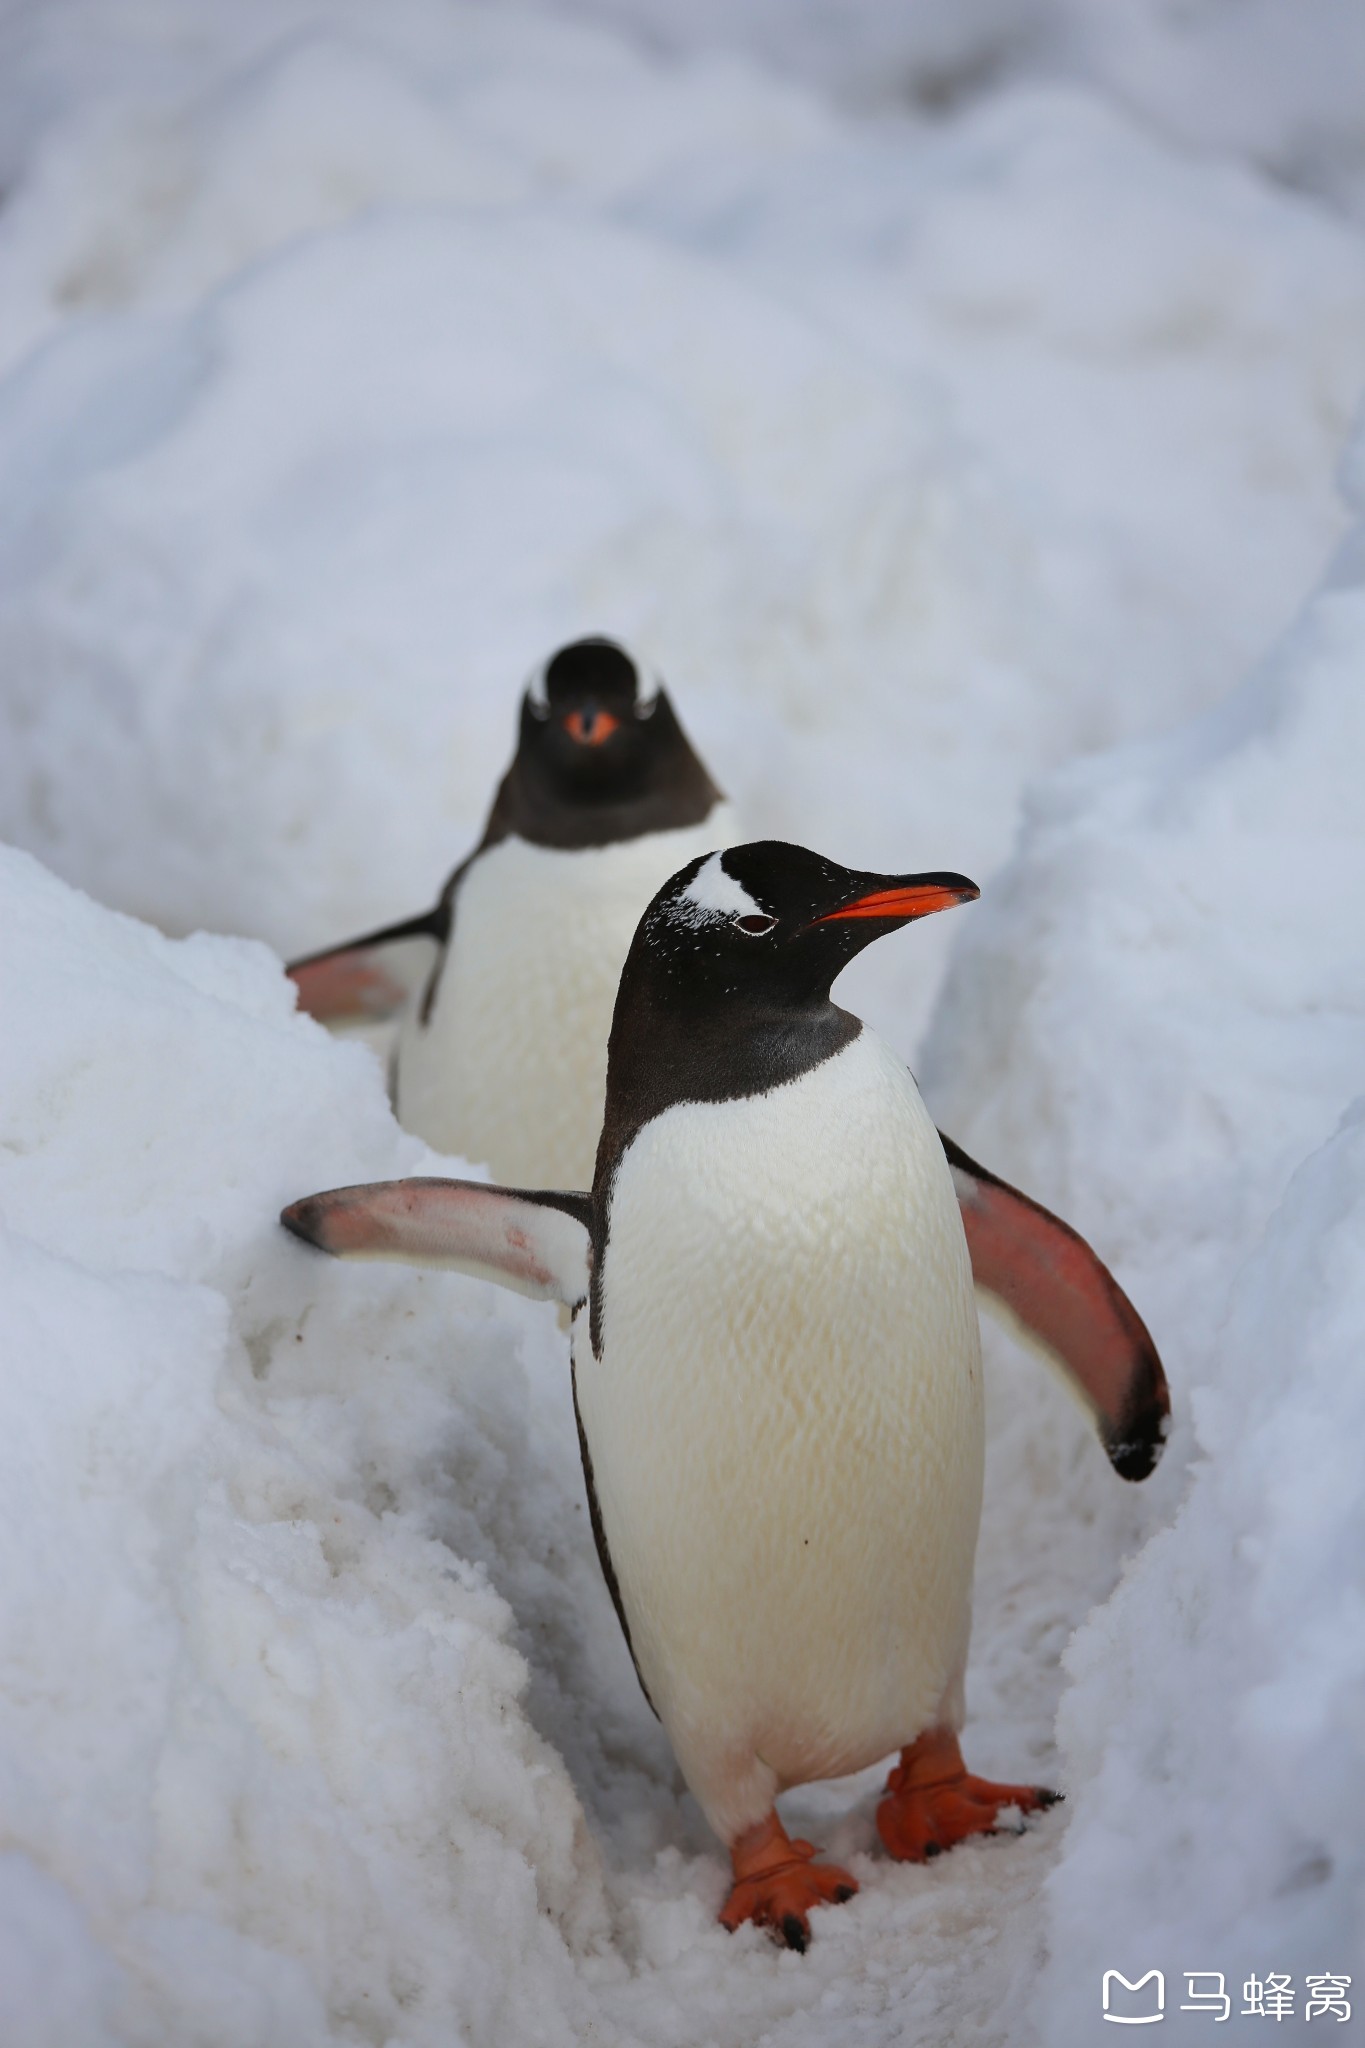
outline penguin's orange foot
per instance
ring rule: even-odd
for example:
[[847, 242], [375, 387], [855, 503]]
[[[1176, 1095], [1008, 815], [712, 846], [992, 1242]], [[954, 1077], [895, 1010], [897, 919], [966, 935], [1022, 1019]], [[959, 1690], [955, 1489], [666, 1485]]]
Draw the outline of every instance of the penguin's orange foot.
[[858, 1885], [852, 1875], [838, 1866], [814, 1862], [815, 1849], [808, 1841], [789, 1839], [775, 1813], [740, 1836], [731, 1846], [734, 1882], [719, 1919], [731, 1933], [747, 1920], [768, 1929], [784, 1946], [804, 1953], [810, 1939], [809, 1912], [813, 1906], [843, 1902], [857, 1893]]
[[1062, 1796], [1043, 1787], [995, 1783], [966, 1772], [956, 1737], [942, 1730], [929, 1732], [903, 1751], [900, 1764], [890, 1772], [887, 1790], [877, 1809], [877, 1830], [888, 1853], [899, 1860], [926, 1861], [973, 1834], [994, 1834], [1000, 1808], [1014, 1805], [1024, 1812], [1048, 1808]]

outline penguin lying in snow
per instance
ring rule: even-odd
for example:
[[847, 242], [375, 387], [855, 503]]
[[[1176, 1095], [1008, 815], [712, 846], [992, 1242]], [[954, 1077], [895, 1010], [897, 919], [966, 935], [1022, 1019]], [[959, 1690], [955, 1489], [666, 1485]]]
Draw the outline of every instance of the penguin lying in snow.
[[[971, 1251], [1024, 1273], [1015, 1305], [1056, 1339], [1121, 1471], [1138, 1477], [1158, 1456], [1168, 1405], [1161, 1365], [1136, 1313], [1079, 1238], [943, 1145], [902, 1062], [829, 996], [834, 977], [872, 939], [979, 893], [960, 875], [859, 875], [798, 847], [764, 841], [693, 860], [663, 887], [642, 919], [625, 964], [611, 1030], [605, 1117], [591, 1193], [526, 1191], [423, 1178], [314, 1195], [283, 1211], [287, 1228], [330, 1253], [450, 1266], [574, 1307], [573, 1386], [592, 1521], [604, 1570], [642, 1683], [708, 1821], [730, 1848], [734, 1882], [720, 1918], [731, 1929], [750, 1918], [803, 1949], [811, 1906], [849, 1898], [855, 1879], [785, 1833], [773, 1803], [786, 1787], [856, 1771], [900, 1749], [876, 1822], [891, 1855], [919, 1861], [995, 1824], [1000, 1807], [1040, 1808], [1055, 1795], [968, 1774], [958, 1745], [984, 1457], [981, 1370]], [[1072, 1341], [1083, 1324], [1100, 1333], [1094, 1351]]]
[[394, 1066], [395, 1111], [404, 1125], [437, 1148], [487, 1163], [499, 1178], [533, 1184], [581, 1184], [591, 1177], [605, 1090], [607, 1040], [620, 972], [640, 915], [657, 889], [684, 861], [733, 839], [729, 808], [690, 745], [663, 688], [642, 699], [636, 664], [606, 639], [586, 639], [561, 649], [533, 679], [523, 698], [517, 752], [499, 788], [478, 847], [452, 874], [432, 911], [291, 965], [301, 1008], [322, 1022], [378, 1021], [402, 1012]]

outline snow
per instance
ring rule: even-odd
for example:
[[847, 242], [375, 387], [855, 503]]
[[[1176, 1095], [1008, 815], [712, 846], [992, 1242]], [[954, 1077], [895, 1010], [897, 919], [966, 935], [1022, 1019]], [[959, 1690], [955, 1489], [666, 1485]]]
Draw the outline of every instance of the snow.
[[[458, 1562], [440, 1541], [438, 1496], [463, 1466], [477, 1482], [481, 1441], [455, 1447], [445, 1397], [452, 1324], [427, 1310], [417, 1277], [330, 1302], [271, 1218], [305, 1158], [332, 1181], [411, 1171], [423, 1150], [392, 1125], [375, 1062], [296, 1018], [277, 962], [252, 941], [169, 940], [73, 895], [18, 853], [4, 861], [6, 947], [23, 989], [6, 1030], [4, 1232], [6, 1518], [11, 1562], [0, 1679], [8, 1842], [59, 1900], [39, 1921], [53, 1948], [83, 1905], [99, 1950], [85, 1965], [90, 2003], [119, 2040], [321, 2041], [437, 2035], [423, 2009], [489, 2040], [500, 2025], [529, 2040], [556, 1970], [569, 1995], [568, 1943], [588, 1952], [605, 1925], [600, 1881], [568, 1777], [515, 1706], [526, 1676], [507, 1607], [475, 1565]], [[515, 1363], [516, 1337], [478, 1292], [457, 1338], [477, 1385], [495, 1358], [496, 1403], [527, 1396]], [[495, 1942], [509, 1959], [507, 1980], [491, 1981], [476, 1962]], [[30, 2039], [23, 2005], [3, 2029], [8, 2042]], [[356, 1317], [377, 1319], [357, 1345], [340, 1334]], [[422, 1483], [446, 1456], [453, 1476]]]
[[[1085, 1625], [1066, 1657], [1074, 1681], [1061, 1720], [1062, 1747], [1079, 1801], [1064, 1859], [1048, 1885], [1052, 1957], [1041, 1995], [1060, 2031], [1082, 2030], [1092, 2011], [1093, 1960], [1104, 1950], [1131, 1961], [1161, 1958], [1178, 1972], [1216, 1960], [1236, 1987], [1271, 1970], [1291, 1974], [1303, 2006], [1305, 1977], [1360, 1957], [1365, 1864], [1352, 1811], [1364, 1764], [1358, 1710], [1365, 1655], [1359, 1561], [1365, 1529], [1352, 1462], [1363, 1415], [1358, 1363], [1365, 1331], [1359, 1253], [1365, 1217], [1365, 1101], [1357, 1101], [1337, 1132], [1296, 1172], [1232, 1295], [1230, 1314], [1208, 1374], [1191, 1387], [1201, 1464], [1177, 1519], [1148, 1545], [1110, 1605]], [[1177, 2025], [1177, 2039], [1197, 2039], [1196, 2018]]]
[[[1358, 239], [1232, 165], [1187, 160], [1074, 89], [1022, 85], [931, 131], [864, 128], [721, 55], [671, 67], [563, 24], [408, 0], [379, 29], [368, 7], [153, 10], [66, 0], [15, 16], [0, 82], [16, 159], [0, 227], [1, 658], [7, 671], [0, 828], [70, 879], [170, 930], [244, 930], [294, 953], [413, 911], [470, 843], [509, 745], [513, 688], [566, 635], [606, 629], [638, 646], [668, 678], [708, 762], [759, 829], [844, 847], [851, 865], [990, 872], [1010, 850], [1024, 780], [1086, 748], [1153, 729], [1224, 694], [1291, 614], [1343, 526], [1330, 473], [1358, 397], [1365, 291]], [[888, 990], [875, 1022], [921, 1029], [950, 933], [934, 931], [904, 970], [870, 959], [855, 985]]]
[[[1360, 1090], [1365, 974], [1359, 943], [1365, 876], [1359, 770], [1365, 745], [1358, 676], [1365, 653], [1365, 528], [1359, 529], [1284, 640], [1225, 704], [1166, 738], [1077, 765], [1034, 793], [1020, 848], [957, 952], [924, 1055], [937, 1107], [961, 1138], [1108, 1246], [1153, 1325], [1177, 1390], [1176, 1434], [1145, 1524], [1155, 1531], [1112, 1598], [1083, 1624], [1067, 1650], [1058, 1742], [1071, 1811], [1065, 1852], [1047, 1884], [1048, 1967], [1038, 1994], [1060, 2038], [1081, 2038], [1103, 1968], [1222, 1969], [1236, 1986], [1271, 1969], [1303, 1977], [1360, 1956], [1365, 1869], [1352, 1813], [1365, 1766], [1357, 1708], [1361, 1653], [1360, 1496], [1350, 1465], [1360, 1423], [1365, 1106]], [[1168, 1527], [1172, 1461], [1193, 1466], [1189, 1489]], [[1360, 435], [1345, 479], [1364, 515]], [[1196, 2039], [1204, 2016], [1170, 2014], [1179, 2038]]]
[[[613, 28], [499, 8], [49, 0], [0, 19], [0, 834], [5, 1026], [0, 1048], [1, 1462], [9, 1565], [0, 1599], [0, 2036], [9, 2044], [730, 2044], [1078, 2043], [1097, 2035], [1101, 1971], [1348, 1971], [1361, 1952], [1359, 1375], [1365, 1123], [1360, 1107], [1365, 436], [1335, 482], [1365, 361], [1365, 262], [1350, 222], [1283, 180], [1356, 204], [1350, 24], [1322, 0], [1291, 51], [1283, 5], [1229, 12], [1070, 4], [795, 12], [617, 7]], [[279, 1205], [314, 1188], [438, 1167], [390, 1118], [375, 1060], [297, 1017], [276, 957], [418, 909], [471, 840], [511, 740], [516, 687], [558, 640], [580, 629], [619, 632], [661, 670], [708, 764], [753, 825], [877, 872], [961, 869], [983, 884], [982, 903], [869, 951], [840, 989], [915, 1066], [946, 1129], [1087, 1232], [1139, 1301], [1172, 1372], [1176, 1427], [1155, 1480], [1122, 1488], [1063, 1395], [989, 1332], [990, 1440], [966, 1741], [976, 1769], [1063, 1783], [1069, 1801], [1014, 1842], [973, 1844], [921, 1871], [872, 1856], [875, 1776], [794, 1798], [790, 1816], [861, 1879], [802, 1959], [714, 1926], [725, 1870], [637, 1689], [587, 1531], [561, 1333], [552, 1312], [453, 1276], [329, 1265], [278, 1231]], [[916, 77], [958, 78], [935, 120], [853, 117], [801, 82], [817, 74], [865, 101], [900, 49]]]
[[1365, 64], [1365, 17], [1355, 0], [960, 0], [916, 0], [914, 5], [866, 0], [695, 0], [684, 10], [668, 0], [553, 0], [559, 12], [619, 25], [670, 51], [731, 48], [752, 54], [782, 72], [832, 88], [851, 105], [890, 114], [943, 119], [1010, 79], [1062, 74], [1135, 113], [1162, 134], [1194, 148], [1236, 153], [1285, 185], [1312, 191], [1343, 210], [1365, 218], [1365, 107], [1358, 84]]

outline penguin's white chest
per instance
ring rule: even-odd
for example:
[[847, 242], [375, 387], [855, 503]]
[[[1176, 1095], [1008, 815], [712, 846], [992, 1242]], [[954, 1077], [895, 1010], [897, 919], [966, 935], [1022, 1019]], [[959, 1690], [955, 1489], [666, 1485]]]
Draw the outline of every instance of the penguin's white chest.
[[641, 1674], [707, 1814], [724, 1834], [753, 1820], [753, 1757], [779, 1786], [862, 1768], [934, 1722], [961, 1679], [980, 1500], [983, 1438], [979, 1338], [968, 1254], [946, 1160], [910, 1075], [866, 1029], [836, 1056], [765, 1097], [669, 1109], [627, 1148], [613, 1189], [604, 1262], [600, 1358], [591, 1353], [584, 1316], [575, 1324], [577, 1393], [603, 1523]]
[[730, 843], [729, 811], [720, 807], [700, 825], [593, 849], [560, 852], [511, 838], [478, 857], [458, 889], [451, 942], [430, 1016], [423, 1025], [415, 1005], [403, 1021], [397, 1056], [397, 1110], [403, 1122], [434, 1146], [489, 1166], [496, 1180], [529, 1187], [587, 1188], [591, 1183], [603, 1113], [607, 1044], [620, 972], [640, 915], [662, 884], [694, 855]]

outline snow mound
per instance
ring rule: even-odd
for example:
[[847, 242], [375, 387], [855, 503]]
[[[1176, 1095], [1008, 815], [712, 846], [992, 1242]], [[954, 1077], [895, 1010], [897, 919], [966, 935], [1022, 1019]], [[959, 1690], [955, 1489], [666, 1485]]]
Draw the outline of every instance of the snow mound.
[[[1365, 1930], [1365, 1858], [1356, 1821], [1365, 1775], [1359, 1704], [1365, 1673], [1365, 1514], [1355, 1466], [1365, 1418], [1365, 1298], [1359, 1254], [1365, 1227], [1365, 1098], [1349, 1111], [1339, 1132], [1298, 1170], [1235, 1287], [1217, 1350], [1191, 1394], [1198, 1453], [1190, 1496], [1173, 1524], [1150, 1542], [1107, 1607], [1085, 1624], [1066, 1658], [1074, 1683], [1064, 1702], [1059, 1736], [1079, 1798], [1062, 1863], [1049, 1884], [1052, 1957], [1039, 1996], [1059, 2038], [1081, 2038], [1102, 1969], [1121, 1966], [1131, 1982], [1155, 1965], [1177, 1986], [1187, 1970], [1222, 1970], [1239, 2014], [1247, 1981], [1287, 1973], [1303, 2013], [1310, 1974], [1352, 1972]], [[1198, 2041], [1208, 2016], [1171, 2014], [1178, 2040]]]
[[[11, 983], [0, 1111], [4, 1489], [9, 1564], [0, 1652], [0, 1774], [6, 1806], [5, 2041], [321, 2042], [334, 2040], [573, 2039], [574, 1961], [602, 1943], [608, 1923], [599, 1865], [563, 1765], [532, 1730], [519, 1703], [528, 1677], [504, 1599], [441, 1542], [439, 1467], [524, 1460], [525, 1379], [515, 1362], [519, 1341], [553, 1346], [555, 1331], [507, 1322], [489, 1291], [395, 1274], [329, 1295], [324, 1264], [299, 1258], [273, 1217], [300, 1185], [411, 1171], [425, 1154], [392, 1125], [373, 1060], [296, 1017], [278, 963], [252, 942], [172, 941], [95, 907], [10, 852], [0, 857], [0, 916]], [[483, 1427], [446, 1398], [453, 1355], [475, 1382], [497, 1364]]]
[[[1365, 737], [1358, 678], [1365, 655], [1365, 529], [1359, 530], [1283, 642], [1226, 706], [1171, 737], [1069, 770], [1034, 792], [1020, 850], [958, 949], [925, 1056], [934, 1101], [967, 1142], [1089, 1231], [1113, 1259], [1150, 1319], [1176, 1385], [1177, 1417], [1168, 1466], [1194, 1460], [1188, 1498], [1072, 1644], [1058, 1730], [1072, 1808], [1065, 1852], [1049, 1886], [1049, 1964], [1041, 2000], [1055, 2038], [1081, 2038], [1103, 1969], [1223, 1970], [1236, 1989], [1255, 1973], [1314, 1971], [1350, 1971], [1365, 1917], [1365, 1867], [1352, 1818], [1365, 1788], [1359, 1724], [1361, 1506], [1349, 1464], [1361, 1425], [1360, 1349], [1365, 1313], [1358, 1254], [1365, 1189], [1365, 1105], [1356, 1102], [1365, 1018], [1365, 841], [1358, 787]], [[1145, 1505], [1153, 1523], [1168, 1507], [1169, 1469]], [[1358, 493], [1363, 437], [1345, 474]]]
[[962, 933], [925, 1058], [957, 1119], [1067, 1214], [1089, 1202], [1193, 1353], [1213, 1339], [1231, 1276], [1227, 1259], [1248, 1254], [1302, 1158], [1328, 1138], [1358, 1085], [1365, 965], [1355, 940], [1365, 887], [1357, 766], [1365, 752], [1365, 714], [1357, 681], [1365, 642], [1365, 586], [1358, 538], [1270, 658], [1218, 709], [1169, 736], [1070, 767], [1030, 794], [1020, 851]]
[[1017, 79], [1062, 71], [1131, 110], [1156, 130], [1200, 150], [1239, 154], [1264, 173], [1365, 219], [1365, 118], [1358, 86], [1365, 64], [1365, 20], [1354, 0], [1238, 0], [1238, 4], [1173, 5], [1170, 0], [918, 0], [914, 6], [887, 6], [884, 0], [696, 0], [684, 10], [666, 0], [553, 0], [564, 15], [611, 23], [650, 43], [680, 51], [739, 49], [869, 109], [939, 120]]

